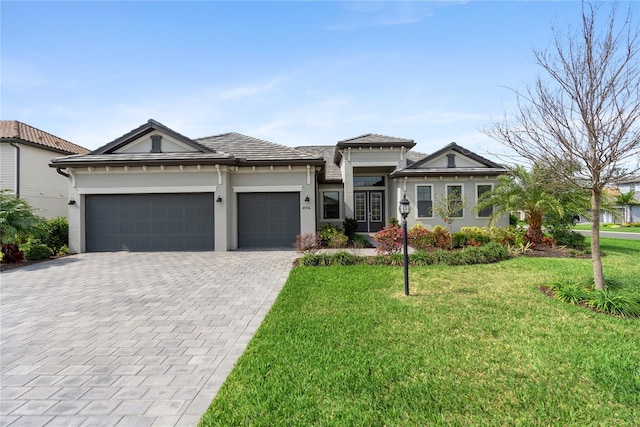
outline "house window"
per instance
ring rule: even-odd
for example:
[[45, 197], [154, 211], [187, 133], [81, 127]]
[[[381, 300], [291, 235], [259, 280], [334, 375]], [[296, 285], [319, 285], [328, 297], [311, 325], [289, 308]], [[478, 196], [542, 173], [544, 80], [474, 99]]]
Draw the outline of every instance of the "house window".
[[[492, 190], [493, 186], [490, 184], [478, 184], [476, 188], [476, 202], [479, 201], [482, 195]], [[479, 211], [478, 212], [478, 217], [485, 218], [490, 217], [493, 213], [493, 207], [488, 207]]]
[[421, 185], [417, 187], [417, 216], [420, 217], [430, 218], [433, 217], [433, 211], [432, 188], [430, 185]]
[[384, 187], [385, 185], [384, 176], [354, 176], [353, 181], [353, 187]]
[[340, 219], [340, 202], [339, 204], [340, 197], [340, 193], [337, 191], [324, 191], [323, 194], [323, 219]]
[[450, 206], [449, 207], [452, 214], [451, 217], [462, 218], [463, 216], [463, 211], [462, 204], [463, 200], [462, 195], [462, 185], [446, 185], [446, 193], [448, 201]]

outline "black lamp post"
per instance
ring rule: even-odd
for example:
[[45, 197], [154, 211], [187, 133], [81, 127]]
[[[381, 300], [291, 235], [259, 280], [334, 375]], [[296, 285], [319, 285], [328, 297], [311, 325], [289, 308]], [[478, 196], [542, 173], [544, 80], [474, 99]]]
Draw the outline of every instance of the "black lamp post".
[[407, 217], [411, 209], [410, 205], [410, 201], [406, 198], [406, 194], [404, 194], [402, 199], [399, 203], [399, 208], [402, 219], [403, 241], [404, 267], [404, 292], [407, 297], [409, 294], [409, 287], [408, 264], [408, 247], [407, 224]]

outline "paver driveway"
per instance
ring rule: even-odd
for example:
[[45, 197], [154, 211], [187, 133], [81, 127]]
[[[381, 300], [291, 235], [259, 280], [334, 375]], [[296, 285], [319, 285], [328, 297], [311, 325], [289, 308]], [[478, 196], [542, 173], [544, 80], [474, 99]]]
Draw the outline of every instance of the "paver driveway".
[[59, 426], [92, 425], [167, 426], [196, 424], [270, 308], [287, 277], [296, 254], [292, 251], [268, 252], [114, 253], [82, 254], [0, 273], [1, 330], [0, 425]]

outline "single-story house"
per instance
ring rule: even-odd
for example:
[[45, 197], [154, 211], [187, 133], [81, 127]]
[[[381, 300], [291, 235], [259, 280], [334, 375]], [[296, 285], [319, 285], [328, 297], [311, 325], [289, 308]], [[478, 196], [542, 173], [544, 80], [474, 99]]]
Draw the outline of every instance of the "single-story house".
[[[462, 226], [487, 226], [490, 211], [475, 213], [473, 208], [479, 196], [492, 188], [498, 175], [506, 173], [506, 169], [453, 143], [427, 156], [418, 156], [410, 150], [415, 146], [414, 140], [370, 134], [340, 141], [334, 146], [289, 147], [235, 133], [191, 139], [153, 120], [86, 155], [75, 155], [53, 159], [50, 166], [69, 177], [69, 198], [70, 248], [72, 252], [115, 251], [163, 251], [210, 250], [223, 251], [254, 248], [292, 248], [298, 234], [314, 233], [325, 224], [334, 223], [341, 226], [345, 218], [356, 218], [360, 232], [374, 232], [382, 229], [391, 217], [399, 218], [398, 203], [405, 193], [413, 206], [407, 224], [421, 223], [429, 227], [444, 223], [434, 211], [439, 197], [445, 192], [458, 195], [467, 202], [454, 224], [457, 230]], [[500, 219], [497, 225], [507, 226], [507, 217]]]
[[90, 153], [87, 149], [46, 132], [18, 121], [12, 120], [0, 120], [0, 185], [2, 189], [10, 190], [16, 197], [23, 198], [33, 207], [39, 210], [38, 214], [48, 219], [59, 216], [66, 216], [68, 212], [67, 204], [68, 200], [68, 180], [49, 167], [52, 157], [63, 155], [84, 154]]

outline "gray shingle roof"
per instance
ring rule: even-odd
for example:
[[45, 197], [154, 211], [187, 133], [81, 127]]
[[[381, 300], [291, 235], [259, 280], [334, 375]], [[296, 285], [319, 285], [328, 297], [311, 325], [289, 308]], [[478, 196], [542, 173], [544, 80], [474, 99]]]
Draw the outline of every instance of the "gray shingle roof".
[[356, 137], [339, 141], [337, 145], [338, 147], [347, 146], [356, 146], [360, 145], [373, 146], [377, 146], [381, 145], [388, 146], [404, 146], [408, 148], [415, 146], [414, 140], [410, 139], [400, 138], [370, 133]]
[[0, 120], [0, 138], [4, 140], [15, 140], [53, 151], [65, 154], [84, 154], [90, 151], [85, 148], [56, 136], [31, 126], [15, 120]]
[[229, 154], [237, 158], [255, 161], [282, 160], [317, 160], [323, 156], [315, 156], [303, 151], [294, 148], [281, 145], [233, 132], [196, 139], [198, 143], [216, 151]]
[[296, 147], [297, 150], [305, 152], [314, 157], [322, 157], [325, 161], [325, 181], [341, 182], [342, 178], [340, 168], [333, 162], [333, 158], [335, 150], [335, 145], [330, 145], [326, 146], [304, 146]]

